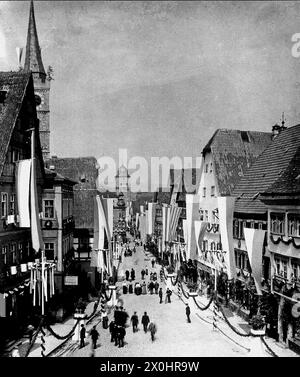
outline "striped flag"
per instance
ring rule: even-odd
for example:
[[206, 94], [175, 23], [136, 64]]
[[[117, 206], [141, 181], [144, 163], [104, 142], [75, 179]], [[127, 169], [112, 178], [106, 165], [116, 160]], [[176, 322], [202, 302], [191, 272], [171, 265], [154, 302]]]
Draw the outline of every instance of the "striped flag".
[[178, 223], [182, 208], [177, 206], [172, 206], [171, 209], [170, 229], [169, 234], [169, 239], [170, 241], [174, 241], [176, 238], [176, 231]]

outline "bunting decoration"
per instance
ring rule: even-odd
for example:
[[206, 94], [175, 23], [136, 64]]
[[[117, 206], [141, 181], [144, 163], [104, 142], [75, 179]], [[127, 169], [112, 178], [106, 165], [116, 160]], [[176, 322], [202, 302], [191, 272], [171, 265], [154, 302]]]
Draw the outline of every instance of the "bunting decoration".
[[244, 228], [245, 241], [250, 264], [254, 280], [258, 295], [262, 295], [261, 287], [262, 269], [262, 257], [265, 234], [266, 231], [264, 230], [249, 228]]
[[236, 272], [234, 252], [233, 243], [233, 226], [232, 228], [233, 220], [233, 216], [235, 197], [217, 197], [218, 201], [219, 219], [222, 248], [225, 253], [225, 262], [227, 270], [228, 279], [236, 278]]

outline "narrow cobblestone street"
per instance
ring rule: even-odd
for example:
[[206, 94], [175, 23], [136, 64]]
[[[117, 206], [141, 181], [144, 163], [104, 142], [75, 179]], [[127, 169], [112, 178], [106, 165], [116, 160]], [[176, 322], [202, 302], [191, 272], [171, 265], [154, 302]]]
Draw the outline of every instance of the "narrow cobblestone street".
[[[156, 340], [152, 343], [149, 333], [145, 334], [140, 323], [138, 333], [133, 333], [131, 325], [126, 328], [125, 347], [120, 349], [110, 342], [110, 337], [109, 330], [103, 329], [101, 323], [97, 327], [101, 337], [97, 348], [95, 352], [95, 357], [169, 357], [234, 356], [247, 356], [247, 352], [233, 343], [229, 341], [217, 332], [212, 330], [212, 326], [202, 323], [193, 313], [191, 316], [191, 324], [187, 323], [185, 312], [185, 307], [182, 301], [173, 293], [170, 304], [159, 304], [159, 298], [157, 294], [148, 295], [123, 294], [119, 297], [123, 300], [125, 309], [129, 315], [128, 326], [130, 323], [130, 317], [136, 310], [140, 321], [144, 311], [147, 311], [151, 321], [155, 322], [158, 330], [156, 336]], [[136, 272], [136, 281], [141, 281], [141, 275], [140, 273], [143, 268], [148, 267], [149, 273], [154, 270], [158, 273], [158, 279], [160, 266], [157, 264], [153, 270], [151, 266], [151, 256], [147, 257], [141, 247], [138, 247], [136, 253], [131, 257], [124, 257], [121, 267], [122, 271], [129, 270], [133, 267]], [[89, 337], [85, 347], [77, 350], [72, 354], [65, 355], [75, 357], [90, 356], [91, 352], [91, 340]], [[165, 284], [159, 283], [163, 288], [163, 292], [165, 292]], [[146, 277], [146, 284], [149, 280], [149, 274]], [[122, 283], [117, 283], [121, 287]]]

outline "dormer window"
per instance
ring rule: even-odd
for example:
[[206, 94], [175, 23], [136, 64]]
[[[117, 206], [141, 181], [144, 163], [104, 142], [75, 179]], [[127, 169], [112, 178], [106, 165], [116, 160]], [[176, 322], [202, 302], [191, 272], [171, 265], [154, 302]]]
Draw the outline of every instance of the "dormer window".
[[244, 142], [248, 142], [248, 143], [250, 142], [248, 132], [246, 131], [241, 131], [241, 137], [243, 141]]
[[5, 102], [5, 101], [7, 97], [7, 90], [0, 90], [0, 104], [3, 104], [4, 106]]

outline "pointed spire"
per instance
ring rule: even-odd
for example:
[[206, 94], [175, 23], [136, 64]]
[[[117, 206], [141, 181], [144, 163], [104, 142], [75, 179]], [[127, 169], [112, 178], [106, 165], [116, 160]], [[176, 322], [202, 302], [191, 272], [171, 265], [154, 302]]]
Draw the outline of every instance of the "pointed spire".
[[45, 72], [41, 56], [41, 52], [39, 44], [35, 21], [34, 12], [33, 0], [31, 0], [30, 5], [30, 9], [28, 29], [25, 60], [24, 69], [26, 71], [31, 71], [35, 73], [40, 73], [45, 74]]

